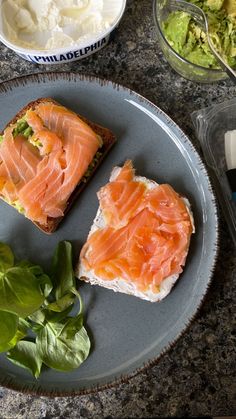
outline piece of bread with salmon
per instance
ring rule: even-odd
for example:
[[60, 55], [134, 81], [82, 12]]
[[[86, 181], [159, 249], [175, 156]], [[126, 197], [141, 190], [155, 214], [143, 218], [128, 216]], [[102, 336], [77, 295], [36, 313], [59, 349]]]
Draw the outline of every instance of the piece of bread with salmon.
[[101, 126], [70, 110], [51, 98], [39, 98], [29, 103], [15, 115], [13, 119], [9, 122], [0, 135], [0, 197], [27, 217], [39, 228], [46, 233], [54, 232], [97, 169], [116, 140], [114, 134], [107, 128]]
[[86, 242], [83, 246], [75, 272], [77, 277], [93, 285], [97, 285], [144, 299], [153, 302], [159, 301], [168, 295], [183, 269], [189, 249], [191, 235], [194, 231], [194, 221], [189, 201], [175, 192], [170, 185], [158, 185], [155, 181], [139, 176], [135, 176], [132, 161], [127, 161], [123, 167], [115, 167], [112, 172], [109, 183], [99, 190], [98, 195], [100, 204]]

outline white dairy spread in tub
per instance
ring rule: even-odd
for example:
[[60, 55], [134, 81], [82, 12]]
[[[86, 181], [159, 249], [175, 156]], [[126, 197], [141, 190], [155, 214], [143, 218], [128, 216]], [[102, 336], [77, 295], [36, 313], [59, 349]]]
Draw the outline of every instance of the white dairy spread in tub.
[[70, 47], [82, 43], [89, 42], [110, 28], [116, 21], [121, 12], [123, 4], [123, 0], [2, 0], [2, 23], [4, 36], [11, 42], [20, 47], [43, 50], [49, 50], [66, 47]]

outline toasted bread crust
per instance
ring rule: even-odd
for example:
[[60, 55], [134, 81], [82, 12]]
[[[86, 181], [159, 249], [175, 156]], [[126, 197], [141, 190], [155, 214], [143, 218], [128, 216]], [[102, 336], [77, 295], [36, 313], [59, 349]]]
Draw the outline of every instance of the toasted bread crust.
[[[100, 165], [102, 161], [116, 141], [116, 138], [112, 132], [107, 128], [101, 126], [97, 124], [78, 114], [79, 119], [80, 118], [92, 128], [94, 132], [102, 138], [103, 145], [99, 151], [102, 153], [96, 164], [91, 171], [90, 175], [84, 179], [78, 184], [68, 199], [66, 207], [64, 211], [64, 216], [55, 218], [49, 217], [48, 216], [47, 225], [43, 225], [37, 222], [32, 221], [39, 229], [48, 234], [50, 234], [54, 232], [62, 221], [76, 200], [96, 171]], [[0, 134], [2, 136], [6, 128], [14, 124], [21, 118], [26, 114], [27, 110], [34, 110], [40, 103], [45, 102], [51, 102], [61, 106], [64, 106], [52, 98], [37, 98], [39, 99], [30, 102], [15, 115], [8, 123]]]

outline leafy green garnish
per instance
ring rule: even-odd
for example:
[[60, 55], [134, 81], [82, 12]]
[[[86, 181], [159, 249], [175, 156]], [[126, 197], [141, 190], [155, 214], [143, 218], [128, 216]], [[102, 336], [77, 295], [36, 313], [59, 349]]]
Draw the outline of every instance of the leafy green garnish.
[[54, 286], [56, 300], [58, 300], [66, 294], [75, 286], [75, 282], [72, 264], [72, 248], [71, 243], [67, 242], [68, 241], [64, 241], [59, 243], [53, 257], [52, 264], [52, 275], [51, 275]]
[[8, 352], [7, 357], [11, 362], [18, 366], [26, 369], [32, 373], [37, 379], [40, 375], [42, 364], [42, 360], [39, 355], [37, 347], [35, 343], [30, 341], [22, 340], [17, 343], [15, 347]]
[[5, 345], [7, 348], [7, 345], [15, 335], [18, 327], [18, 322], [19, 320], [17, 315], [8, 312], [0, 311], [0, 323], [1, 327], [0, 342], [0, 348], [4, 348]]
[[65, 294], [65, 295], [54, 302], [47, 305], [47, 310], [51, 310], [55, 312], [62, 312], [72, 305], [74, 303], [75, 297], [72, 293], [67, 293], [69, 294]]
[[43, 326], [45, 321], [45, 310], [40, 308], [40, 309], [36, 311], [28, 317], [29, 321], [30, 321], [39, 325]]
[[45, 318], [46, 322], [59, 322], [65, 319], [70, 313], [72, 311], [73, 305], [71, 305], [66, 308], [66, 309], [59, 312], [48, 309], [49, 310], [45, 310]]
[[67, 318], [63, 323], [48, 323], [38, 334], [36, 341], [36, 345], [43, 361], [47, 366], [60, 371], [70, 371], [79, 367], [82, 362], [87, 358], [90, 348], [90, 342], [86, 330], [83, 326], [83, 319], [81, 313], [76, 317]]
[[0, 310], [7, 311], [16, 314], [21, 317], [25, 318], [26, 317], [38, 309], [43, 303], [45, 298], [41, 290], [39, 280], [27, 269], [18, 267], [9, 268], [5, 273], [0, 273]]
[[[22, 339], [27, 335], [27, 331], [29, 327], [29, 325], [27, 321], [21, 318], [18, 318], [18, 327], [16, 332], [12, 339], [7, 342], [7, 343], [0, 345], [0, 352], [4, 352], [12, 348]], [[6, 313], [10, 315], [12, 313]]]
[[53, 287], [52, 282], [48, 275], [45, 274], [42, 268], [38, 265], [34, 265], [28, 261], [24, 260], [16, 264], [16, 266], [22, 268], [26, 269], [32, 274], [35, 276], [40, 286], [42, 292], [45, 297], [47, 297], [50, 293]]
[[[72, 262], [72, 247], [69, 242], [64, 241], [59, 243], [55, 250], [52, 262], [51, 277], [46, 274], [39, 265], [35, 265], [28, 261], [15, 262], [13, 253], [8, 245], [0, 242], [0, 352], [7, 352], [7, 358], [16, 365], [25, 368], [32, 373], [38, 379], [43, 363], [49, 367], [62, 371], [70, 371], [78, 366], [87, 358], [90, 348], [90, 341], [83, 323], [83, 307], [80, 295], [75, 288], [75, 281]], [[78, 298], [80, 308], [79, 313], [73, 318], [70, 314], [75, 303]], [[28, 331], [34, 332], [35, 337], [29, 341]]]
[[14, 256], [10, 248], [7, 244], [0, 243], [0, 272], [2, 273], [6, 271], [8, 269], [14, 266]]

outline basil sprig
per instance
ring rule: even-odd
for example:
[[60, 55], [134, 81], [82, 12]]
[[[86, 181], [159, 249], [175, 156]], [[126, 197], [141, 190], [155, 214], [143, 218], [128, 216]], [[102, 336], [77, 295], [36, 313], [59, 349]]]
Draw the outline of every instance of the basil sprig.
[[[70, 371], [79, 367], [89, 354], [90, 348], [90, 340], [83, 323], [83, 307], [81, 297], [75, 287], [75, 280], [72, 261], [72, 248], [70, 242], [62, 241], [57, 246], [53, 256], [50, 276], [44, 273], [42, 268], [27, 261], [16, 262], [13, 253], [7, 244], [0, 243], [0, 352], [7, 352], [7, 358], [16, 365], [24, 368], [31, 372], [35, 378], [39, 377], [43, 365], [61, 371]], [[78, 299], [80, 308], [78, 314], [71, 316], [70, 312]]]

